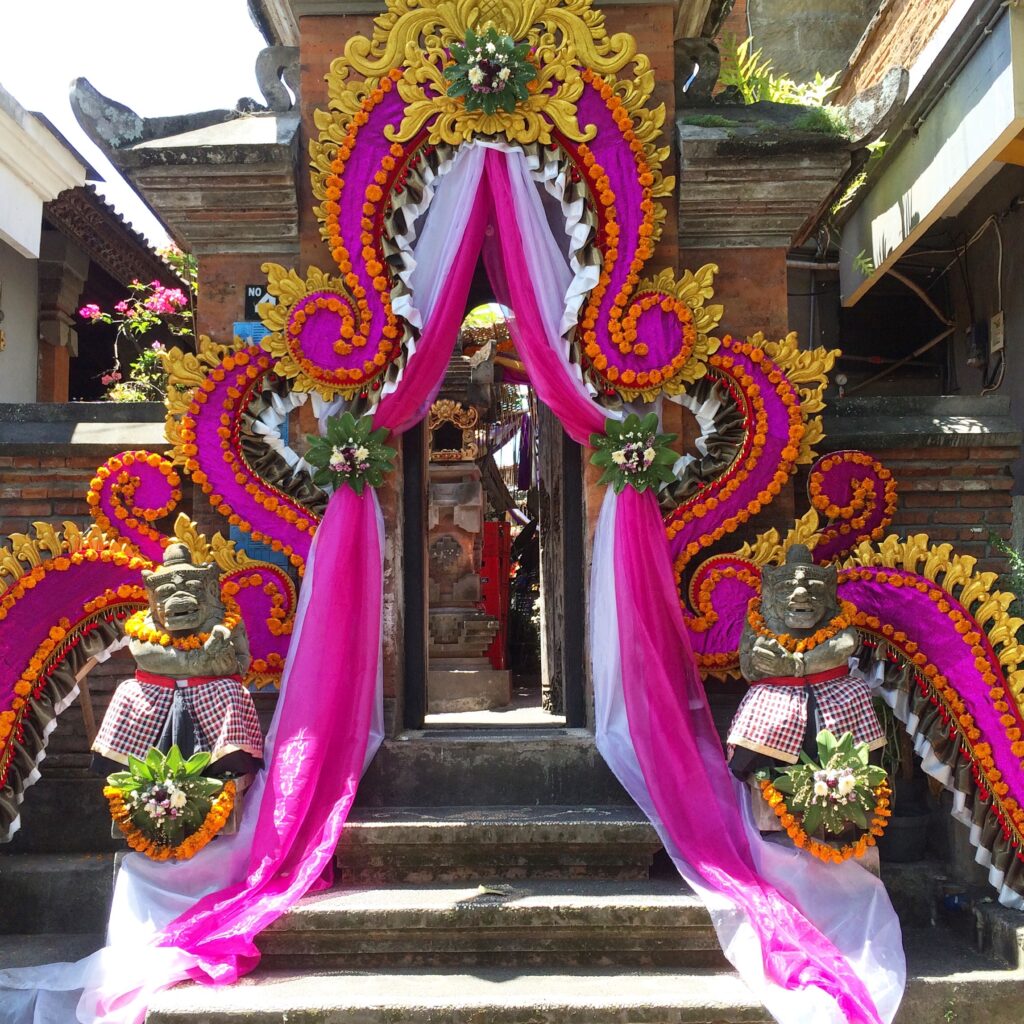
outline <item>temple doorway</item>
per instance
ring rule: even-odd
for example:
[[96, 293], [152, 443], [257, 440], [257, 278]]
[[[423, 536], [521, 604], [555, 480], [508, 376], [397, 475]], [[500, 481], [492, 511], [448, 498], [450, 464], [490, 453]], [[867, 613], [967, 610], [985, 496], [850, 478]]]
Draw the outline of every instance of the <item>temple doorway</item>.
[[[422, 452], [426, 496], [424, 577], [426, 642], [421, 725], [430, 728], [559, 728], [582, 723], [582, 626], [566, 629], [567, 607], [578, 617], [582, 606], [582, 487], [566, 485], [566, 474], [580, 476], [579, 448], [567, 439], [556, 419], [539, 403], [512, 345], [508, 310], [491, 301], [473, 308], [466, 318], [442, 387], [428, 415]], [[566, 539], [580, 554], [576, 568], [566, 561]], [[569, 649], [579, 646], [567, 676]]]

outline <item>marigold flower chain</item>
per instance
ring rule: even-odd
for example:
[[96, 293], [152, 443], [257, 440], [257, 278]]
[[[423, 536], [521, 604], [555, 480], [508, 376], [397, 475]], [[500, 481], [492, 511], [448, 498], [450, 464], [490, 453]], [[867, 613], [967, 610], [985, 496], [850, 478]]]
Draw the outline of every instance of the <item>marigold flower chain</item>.
[[[329, 370], [305, 357], [295, 335], [288, 335], [289, 350], [305, 374], [314, 380], [350, 391], [360, 388], [379, 376], [386, 365], [398, 356], [403, 330], [391, 307], [389, 270], [379, 250], [386, 201], [408, 155], [406, 148], [395, 142], [365, 191], [362, 213], [360, 238], [362, 265], [380, 299], [386, 320], [375, 356], [364, 361], [362, 369], [341, 367]], [[324, 197], [317, 211], [323, 220], [321, 233], [357, 306], [358, 324], [350, 318], [343, 318], [340, 337], [334, 348], [341, 354], [348, 354], [349, 346], [360, 347], [368, 343], [373, 317], [366, 290], [352, 262], [352, 257], [343, 237], [340, 221], [340, 198], [345, 186], [345, 171], [361, 128], [368, 123], [369, 115], [403, 75], [402, 69], [393, 69], [363, 100], [360, 109], [353, 116], [331, 162], [330, 171], [322, 180]]]
[[198, 484], [214, 507], [231, 523], [276, 551], [283, 552], [302, 574], [305, 559], [294, 550], [293, 546], [253, 528], [214, 488], [198, 460], [196, 421], [211, 395], [230, 373], [237, 373], [223, 400], [218, 431], [222, 459], [234, 473], [234, 481], [255, 503], [303, 533], [314, 533], [319, 518], [296, 504], [290, 497], [262, 480], [245, 461], [239, 440], [242, 418], [252, 395], [271, 365], [270, 357], [256, 349], [238, 351], [226, 357], [219, 366], [214, 368], [195, 391], [179, 429], [180, 449], [186, 460], [186, 468], [194, 483]]
[[[222, 585], [222, 594], [229, 598], [235, 598], [243, 589], [260, 587], [265, 595], [270, 598], [271, 606], [268, 617], [265, 621], [269, 632], [276, 637], [291, 635], [293, 623], [285, 603], [294, 608], [295, 599], [290, 580], [285, 579], [287, 593], [282, 591], [280, 583], [275, 576], [265, 579], [261, 572], [248, 572], [244, 571]], [[259, 671], [259, 675], [266, 675], [270, 667], [264, 664]]]
[[[48, 635], [30, 658], [14, 686], [11, 705], [0, 713], [0, 789], [5, 784], [17, 745], [24, 739], [23, 719], [31, 707], [30, 701], [41, 697], [53, 671], [63, 660], [67, 653], [102, 622], [124, 617], [132, 610], [149, 603], [146, 591], [141, 585], [125, 583], [83, 603], [81, 619], [73, 624], [66, 616], [49, 629]], [[0, 623], [6, 618], [19, 600], [32, 590], [51, 572], [63, 572], [86, 562], [105, 562], [135, 570], [151, 566], [150, 561], [138, 555], [87, 548], [81, 551], [55, 557], [29, 569], [5, 591], [0, 599]]]
[[838, 848], [813, 838], [803, 830], [800, 817], [789, 812], [783, 796], [768, 779], [764, 779], [759, 782], [762, 795], [777, 817], [791, 839], [798, 848], [805, 849], [815, 857], [826, 863], [841, 863], [853, 857], [862, 858], [884, 833], [891, 814], [891, 790], [885, 781], [874, 790], [876, 802], [869, 829], [855, 841]]
[[674, 297], [657, 293], [636, 295], [643, 267], [653, 254], [656, 229], [656, 212], [652, 191], [654, 179], [642, 142], [637, 136], [629, 112], [611, 83], [589, 69], [580, 72], [584, 82], [596, 89], [612, 115], [633, 155], [641, 188], [641, 222], [638, 228], [638, 241], [625, 278], [607, 314], [611, 340], [621, 354], [648, 355], [648, 345], [637, 340], [637, 321], [642, 314], [657, 305], [680, 320], [683, 342], [679, 352], [665, 365], [648, 370], [621, 369], [611, 362], [598, 343], [596, 327], [618, 257], [620, 244], [630, 245], [631, 239], [621, 239], [616, 212], [616, 198], [605, 170], [596, 160], [589, 147], [581, 143], [575, 153], [582, 164], [602, 219], [602, 248], [604, 260], [600, 277], [581, 320], [583, 352], [591, 367], [608, 383], [639, 392], [656, 387], [677, 376], [687, 364], [697, 338], [692, 309]]
[[168, 846], [148, 837], [132, 823], [131, 811], [126, 804], [120, 788], [105, 786], [103, 792], [108, 801], [112, 818], [132, 849], [158, 861], [190, 859], [210, 842], [223, 828], [231, 814], [236, 794], [236, 784], [229, 779], [220, 793], [213, 799], [211, 808], [199, 829], [176, 846]]
[[[176, 637], [154, 625], [147, 625], [146, 620], [149, 613], [148, 607], [133, 614], [125, 623], [125, 634], [143, 643], [156, 644], [165, 647], [169, 646], [181, 651], [198, 650], [210, 639], [211, 633], [205, 632], [191, 634], [185, 637]], [[233, 632], [241, 620], [238, 604], [230, 597], [222, 592], [222, 598], [227, 609], [225, 616], [221, 623], [229, 632]]]
[[[730, 467], [672, 512], [667, 527], [667, 534], [670, 541], [694, 521], [714, 513], [715, 526], [702, 533], [679, 552], [674, 565], [677, 582], [681, 582], [684, 568], [694, 556], [755, 516], [780, 493], [795, 469], [806, 429], [799, 392], [780, 369], [759, 347], [728, 337], [723, 338], [720, 351], [709, 357], [712, 371], [726, 386], [732, 399], [743, 412], [745, 430], [743, 444]], [[746, 368], [743, 359], [749, 359], [766, 384], [775, 391], [779, 401], [787, 408], [788, 434], [777, 455], [777, 467], [770, 481], [744, 505], [738, 505], [736, 494], [763, 460], [768, 446], [768, 413], [761, 386]], [[781, 442], [773, 440], [772, 449]], [[729, 662], [734, 661], [735, 655], [729, 655]]]
[[[836, 536], [859, 535], [877, 514], [878, 520], [866, 536], [877, 541], [882, 538], [897, 508], [897, 485], [892, 473], [879, 462], [866, 453], [857, 451], [837, 452], [822, 460], [811, 473], [808, 484], [808, 490], [812, 506], [828, 519], [845, 521], [832, 524], [823, 531], [822, 542]], [[844, 464], [853, 464], [868, 468], [883, 485], [883, 497], [879, 502], [875, 480], [871, 476], [851, 481], [853, 488], [849, 503], [843, 507], [834, 503], [825, 492], [825, 480], [829, 471]]]
[[[141, 450], [122, 453], [110, 459], [97, 470], [90, 483], [86, 498], [93, 518], [102, 531], [109, 536], [124, 536], [131, 541], [133, 533], [165, 548], [170, 539], [149, 524], [170, 514], [182, 498], [181, 479], [171, 463], [158, 454]], [[136, 464], [156, 470], [165, 478], [170, 491], [167, 502], [162, 506], [155, 508], [142, 508], [135, 504], [135, 496], [142, 483], [141, 478], [128, 470]], [[115, 526], [105, 512], [102, 503], [105, 493], [119, 525]]]
[[[1018, 851], [1017, 856], [1024, 861], [1024, 810], [1009, 794], [1009, 788], [995, 764], [990, 744], [981, 742], [981, 732], [958, 691], [907, 635], [875, 616], [858, 611], [853, 618], [858, 628], [883, 638], [915, 667], [915, 679], [920, 691], [938, 711], [951, 736], [969, 760], [982, 800], [992, 796], [992, 807], [1004, 831], [1004, 836]], [[1019, 713], [1015, 716], [1016, 707], [1008, 702], [1005, 687], [993, 668], [999, 661], [981, 627], [949, 594], [927, 579], [877, 567], [841, 569], [840, 583], [861, 581], [914, 589], [925, 596], [950, 620], [975, 659], [975, 666], [989, 689], [989, 696], [1004, 728], [1013, 756], [1024, 758], [1024, 743]]]
[[841, 602], [841, 612], [830, 620], [826, 626], [817, 630], [811, 636], [804, 638], [796, 638], [787, 634], [777, 634], [768, 628], [760, 611], [760, 597], [754, 597], [748, 607], [747, 621], [756, 634], [765, 638], [773, 640], [790, 653], [805, 653], [825, 642], [853, 624], [856, 613], [856, 607], [850, 602]]
[[691, 631], [700, 633], [708, 631], [719, 619], [719, 614], [713, 605], [712, 593], [722, 580], [733, 579], [748, 586], [755, 591], [760, 590], [760, 575], [750, 569], [733, 565], [707, 568], [706, 562], [700, 569], [698, 574], [704, 574], [696, 595], [693, 594], [693, 585], [696, 581], [697, 575], [691, 583], [691, 602], [698, 614], [687, 617], [687, 626]]

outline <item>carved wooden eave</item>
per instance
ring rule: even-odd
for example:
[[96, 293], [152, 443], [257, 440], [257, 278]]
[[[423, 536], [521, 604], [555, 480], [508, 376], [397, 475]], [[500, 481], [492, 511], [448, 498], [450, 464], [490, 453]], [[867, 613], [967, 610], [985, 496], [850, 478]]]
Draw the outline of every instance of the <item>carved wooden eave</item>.
[[298, 51], [285, 47], [269, 47], [257, 58], [257, 77], [268, 106], [246, 100], [241, 110], [218, 110], [173, 117], [143, 119], [129, 108], [100, 94], [84, 78], [74, 82], [70, 101], [81, 126], [127, 178], [181, 246], [199, 257], [209, 254], [242, 254], [294, 261], [298, 254], [299, 114], [281, 79], [295, 92], [298, 84]]
[[168, 280], [173, 275], [169, 268], [157, 255], [144, 237], [137, 232], [90, 186], [64, 190], [56, 199], [44, 205], [44, 218], [65, 237], [74, 242], [88, 257], [122, 285], [127, 285], [133, 280], [148, 281], [154, 279]]

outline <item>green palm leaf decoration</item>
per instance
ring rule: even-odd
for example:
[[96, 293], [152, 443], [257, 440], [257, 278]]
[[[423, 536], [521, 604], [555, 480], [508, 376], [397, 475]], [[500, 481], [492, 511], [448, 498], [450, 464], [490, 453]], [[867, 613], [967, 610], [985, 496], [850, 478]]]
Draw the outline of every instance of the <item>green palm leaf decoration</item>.
[[611, 485], [617, 495], [630, 486], [641, 492], [649, 488], [656, 491], [664, 484], [675, 480], [673, 467], [679, 456], [669, 447], [677, 435], [669, 433], [658, 433], [658, 414], [652, 413], [642, 418], [631, 413], [621, 421], [606, 419], [605, 434], [591, 434], [590, 443], [595, 450], [590, 462], [605, 469], [599, 483]]
[[390, 432], [385, 428], [373, 429], [372, 416], [364, 416], [358, 420], [348, 412], [328, 420], [325, 436], [307, 435], [310, 447], [304, 458], [316, 469], [312, 479], [318, 485], [335, 489], [345, 483], [361, 496], [366, 486], [377, 487], [383, 483], [384, 475], [394, 469], [396, 450], [384, 444]]
[[467, 111], [483, 110], [485, 114], [492, 115], [501, 110], [510, 114], [519, 102], [526, 100], [529, 94], [528, 86], [537, 76], [537, 69], [528, 61], [529, 43], [518, 44], [509, 36], [500, 34], [493, 26], [479, 35], [471, 29], [467, 30], [465, 42], [451, 47], [454, 63], [447, 68], [448, 83], [447, 96], [455, 98], [462, 97]]

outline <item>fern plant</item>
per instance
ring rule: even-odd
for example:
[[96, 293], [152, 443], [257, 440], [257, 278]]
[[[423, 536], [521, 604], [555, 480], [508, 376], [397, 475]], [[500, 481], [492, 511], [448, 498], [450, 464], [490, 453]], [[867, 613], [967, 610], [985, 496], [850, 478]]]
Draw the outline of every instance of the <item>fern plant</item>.
[[721, 53], [722, 59], [719, 80], [723, 86], [735, 88], [746, 105], [764, 101], [822, 108], [836, 88], [839, 71], [825, 78], [818, 71], [813, 80], [800, 83], [785, 75], [776, 76], [770, 59], [764, 57], [762, 48], [753, 50], [752, 36], [740, 41], [730, 34], [723, 39]]

